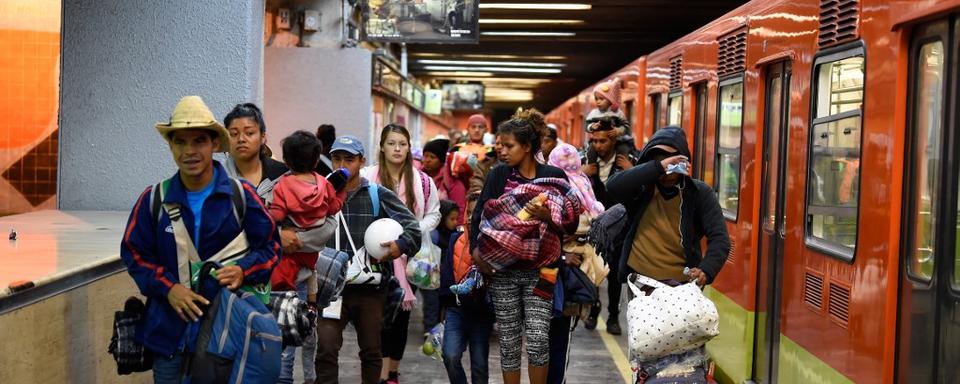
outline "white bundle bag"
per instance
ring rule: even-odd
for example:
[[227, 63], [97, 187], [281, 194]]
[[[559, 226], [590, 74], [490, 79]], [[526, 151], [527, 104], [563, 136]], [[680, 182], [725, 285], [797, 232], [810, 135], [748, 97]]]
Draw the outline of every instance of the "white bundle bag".
[[[648, 362], [662, 357], [685, 352], [701, 347], [708, 341], [719, 334], [719, 315], [714, 303], [704, 296], [700, 288], [693, 282], [671, 287], [647, 276], [632, 273], [628, 278], [627, 284], [632, 294], [627, 310], [628, 345], [631, 363]], [[640, 289], [643, 285], [654, 288], [652, 295], [646, 296]]]

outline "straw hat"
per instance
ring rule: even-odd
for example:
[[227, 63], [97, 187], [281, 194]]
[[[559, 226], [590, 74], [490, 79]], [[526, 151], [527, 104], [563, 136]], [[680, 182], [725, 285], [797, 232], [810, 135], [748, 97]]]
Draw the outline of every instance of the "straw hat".
[[220, 122], [219, 123], [210, 110], [199, 96], [184, 96], [177, 104], [168, 122], [158, 122], [155, 127], [165, 140], [170, 140], [170, 134], [176, 130], [185, 129], [204, 129], [213, 131], [219, 136], [220, 142], [220, 151], [227, 151], [229, 147], [229, 133]]

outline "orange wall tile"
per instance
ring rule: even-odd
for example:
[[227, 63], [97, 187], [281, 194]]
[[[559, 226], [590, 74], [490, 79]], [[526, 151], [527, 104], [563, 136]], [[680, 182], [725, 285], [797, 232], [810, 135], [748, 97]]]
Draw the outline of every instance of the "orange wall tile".
[[60, 19], [61, 5], [59, 0], [0, 0], [0, 215], [25, 212], [37, 209], [55, 208], [58, 144], [57, 140], [60, 58]]

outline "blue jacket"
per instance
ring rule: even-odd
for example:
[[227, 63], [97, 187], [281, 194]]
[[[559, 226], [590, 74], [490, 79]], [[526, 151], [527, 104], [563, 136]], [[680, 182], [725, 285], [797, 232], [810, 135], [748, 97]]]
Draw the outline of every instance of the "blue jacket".
[[[148, 187], [140, 196], [132, 210], [121, 244], [121, 257], [140, 291], [147, 299], [145, 322], [137, 331], [136, 340], [155, 353], [168, 356], [176, 352], [187, 323], [181, 320], [170, 305], [166, 296], [173, 284], [179, 284], [176, 246], [169, 216], [162, 210], [158, 224], [151, 215], [150, 198], [153, 187]], [[271, 273], [278, 261], [281, 249], [275, 224], [267, 212], [251, 183], [243, 181], [246, 205], [242, 226], [246, 231], [251, 252], [237, 262], [244, 272], [244, 283], [256, 284], [269, 282]], [[208, 259], [224, 247], [240, 233], [241, 228], [233, 213], [233, 182], [219, 163], [213, 162], [217, 169], [214, 190], [203, 205], [198, 254], [202, 260]], [[183, 220], [189, 233], [194, 233], [194, 212], [190, 211], [186, 190], [177, 172], [171, 180], [163, 202], [175, 202], [180, 204]]]

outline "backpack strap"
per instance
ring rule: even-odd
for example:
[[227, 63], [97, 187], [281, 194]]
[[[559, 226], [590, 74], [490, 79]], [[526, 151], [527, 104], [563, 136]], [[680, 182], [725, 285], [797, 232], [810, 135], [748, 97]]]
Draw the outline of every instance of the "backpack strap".
[[170, 179], [166, 179], [154, 185], [152, 191], [150, 199], [151, 213], [154, 223], [159, 224], [161, 212], [161, 210], [166, 193], [169, 187]]
[[375, 183], [370, 182], [368, 186], [368, 193], [370, 197], [372, 205], [373, 217], [375, 218], [379, 217], [380, 204], [379, 195], [379, 185]]
[[233, 191], [232, 195], [233, 207], [233, 211], [234, 215], [241, 227], [242, 227], [246, 209], [246, 195], [242, 183], [239, 179], [231, 177]]
[[[154, 185], [150, 197], [151, 216], [153, 217], [155, 223], [159, 224], [161, 211], [166, 193], [169, 189], [170, 179], [167, 179]], [[232, 196], [233, 208], [233, 213], [239, 224], [242, 226], [245, 215], [246, 207], [246, 195], [241, 181], [235, 178], [231, 178], [233, 190]]]

